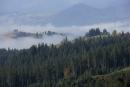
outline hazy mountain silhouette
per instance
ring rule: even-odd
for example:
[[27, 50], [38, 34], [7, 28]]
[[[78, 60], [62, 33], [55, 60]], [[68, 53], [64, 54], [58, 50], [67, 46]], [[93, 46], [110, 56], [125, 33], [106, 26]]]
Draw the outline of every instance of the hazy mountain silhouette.
[[[22, 14], [18, 13], [14, 14], [8, 14], [6, 18], [5, 14], [4, 17], [4, 21], [13, 22], [17, 24], [30, 25], [42, 25], [51, 24], [57, 26], [72, 26], [74, 25], [79, 26], [93, 24], [102, 23], [111, 22], [128, 18], [130, 18], [130, 10], [129, 12], [130, 7], [129, 3], [125, 3], [109, 7], [110, 8], [99, 9], [88, 6], [86, 4], [80, 3], [81, 4], [77, 4], [70, 7], [57, 13], [54, 15], [48, 16], [50, 17], [45, 17], [44, 15], [40, 14], [41, 15], [29, 14], [25, 14], [27, 13]], [[2, 23], [6, 23], [8, 22], [3, 22], [3, 20], [1, 22], [0, 20], [1, 25]], [[3, 17], [1, 18], [3, 19]]]
[[130, 14], [128, 10], [130, 7], [129, 5], [127, 6], [122, 5], [109, 7], [110, 8], [101, 9], [93, 8], [88, 6], [84, 4], [80, 4], [82, 3], [78, 4], [77, 4], [67, 9], [60, 12], [55, 15], [52, 16], [45, 20], [46, 23], [51, 23], [52, 25], [61, 26], [65, 26], [80, 25], [85, 25], [90, 24], [101, 23], [115, 21], [120, 19], [125, 18], [130, 16]]

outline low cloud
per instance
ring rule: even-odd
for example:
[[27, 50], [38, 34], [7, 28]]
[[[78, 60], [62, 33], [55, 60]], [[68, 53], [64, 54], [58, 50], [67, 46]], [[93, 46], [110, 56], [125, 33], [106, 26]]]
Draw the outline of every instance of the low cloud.
[[5, 25], [1, 25], [0, 28], [0, 44], [1, 42], [0, 48], [15, 48], [19, 49], [28, 48], [32, 46], [32, 45], [36, 45], [40, 43], [54, 44], [58, 44], [66, 37], [56, 35], [52, 36], [46, 36], [40, 39], [29, 38], [29, 37], [24, 38], [20, 38], [16, 39], [8, 38], [3, 37], [3, 34], [10, 32], [11, 32], [15, 29], [18, 29], [20, 31], [28, 32], [32, 33], [48, 31], [52, 31], [60, 33], [65, 33], [69, 36], [66, 36], [71, 40], [80, 36], [82, 36], [92, 28], [97, 28], [97, 27], [101, 29], [102, 31], [105, 28], [106, 29], [110, 32], [113, 32], [111, 31], [116, 30], [120, 32], [122, 31], [127, 32], [129, 31], [130, 33], [130, 26], [129, 21], [116, 21], [118, 22], [108, 23], [102, 23], [93, 25], [79, 26], [63, 27], [57, 27], [50, 25], [43, 26], [33, 25], [32, 26], [28, 25], [24, 25], [18, 26], [14, 24]]

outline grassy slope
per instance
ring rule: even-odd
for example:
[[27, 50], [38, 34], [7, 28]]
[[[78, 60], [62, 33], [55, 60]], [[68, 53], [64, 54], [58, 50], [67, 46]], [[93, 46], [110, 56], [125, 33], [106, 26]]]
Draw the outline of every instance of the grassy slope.
[[57, 87], [130, 87], [130, 67], [117, 71], [113, 72], [109, 74], [103, 75], [90, 76], [86, 75], [85, 74], [81, 76], [76, 79], [75, 77], [75, 79], [69, 78], [70, 79], [65, 79], [61, 81], [59, 86]]
[[130, 87], [130, 67], [127, 68], [123, 69], [119, 71], [116, 71], [112, 73], [105, 75], [100, 75], [94, 76], [92, 77], [95, 81], [96, 79], [96, 85], [95, 83], [96, 87]]

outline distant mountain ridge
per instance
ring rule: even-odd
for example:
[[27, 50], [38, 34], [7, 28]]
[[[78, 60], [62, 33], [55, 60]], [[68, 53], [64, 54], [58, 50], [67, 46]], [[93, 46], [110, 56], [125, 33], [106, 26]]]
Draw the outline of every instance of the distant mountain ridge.
[[126, 6], [122, 5], [115, 7], [117, 6], [109, 7], [111, 8], [102, 9], [98, 9], [90, 7], [84, 4], [80, 4], [82, 3], [78, 4], [77, 4], [57, 14], [52, 16], [46, 20], [44, 21], [47, 23], [51, 23], [52, 25], [61, 26], [66, 26], [79, 25], [83, 25], [94, 24], [99, 23], [110, 22], [118, 20], [122, 18], [128, 17], [130, 16], [130, 12], [128, 10], [130, 7], [127, 3]]
[[[92, 8], [84, 4], [78, 4], [76, 5], [75, 5], [57, 14], [52, 16], [46, 20], [44, 20], [48, 23], [51, 23], [53, 25], [60, 26], [64, 26], [64, 25], [68, 26], [75, 25], [80, 25], [84, 24], [91, 23], [92, 20], [94, 19], [95, 19], [95, 14], [100, 14], [100, 10], [96, 9], [97, 8]], [[89, 17], [93, 16], [93, 19], [92, 18], [90, 19], [87, 18], [91, 18]], [[101, 15], [97, 15], [100, 16], [101, 18]]]
[[94, 8], [86, 5], [86, 4], [81, 3], [72, 6], [55, 14], [48, 17], [46, 17], [42, 14], [37, 15], [35, 14], [25, 14], [27, 13], [21, 14], [19, 13], [2, 16], [0, 18], [0, 24], [7, 23], [12, 23], [24, 25], [44, 25], [51, 24], [55, 26], [77, 26], [88, 25], [100, 23], [111, 22], [116, 21], [127, 18], [130, 18], [130, 10], [129, 12], [130, 7], [129, 3], [127, 3], [119, 5], [112, 6], [108, 8], [100, 9]]

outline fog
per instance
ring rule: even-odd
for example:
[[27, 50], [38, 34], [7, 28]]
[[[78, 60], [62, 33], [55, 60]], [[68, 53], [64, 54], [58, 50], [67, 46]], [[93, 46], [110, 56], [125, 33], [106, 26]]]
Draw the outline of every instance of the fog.
[[69, 40], [73, 40], [73, 39], [78, 37], [81, 36], [82, 36], [92, 28], [97, 28], [97, 27], [101, 29], [102, 31], [105, 28], [106, 29], [110, 32], [114, 31], [112, 30], [117, 30], [119, 32], [123, 31], [126, 32], [130, 32], [130, 26], [129, 21], [116, 21], [118, 22], [106, 23], [102, 23], [93, 25], [79, 26], [63, 27], [57, 27], [50, 25], [52, 24], [45, 25], [47, 26], [43, 26], [33, 25], [34, 26], [28, 25], [20, 25], [20, 26], [13, 24], [4, 25], [0, 25], [0, 48], [14, 48], [18, 49], [29, 48], [33, 45], [36, 45], [40, 43], [45, 43], [49, 45], [52, 44], [58, 44], [66, 37], [64, 36], [57, 35], [49, 36], [44, 36], [43, 38], [39, 39], [37, 39], [29, 37], [19, 38], [15, 39], [7, 37], [4, 37], [4, 33], [5, 34], [9, 32], [11, 32], [15, 29], [18, 29], [20, 31], [28, 32], [32, 33], [48, 31], [52, 31], [60, 33], [65, 33]]

